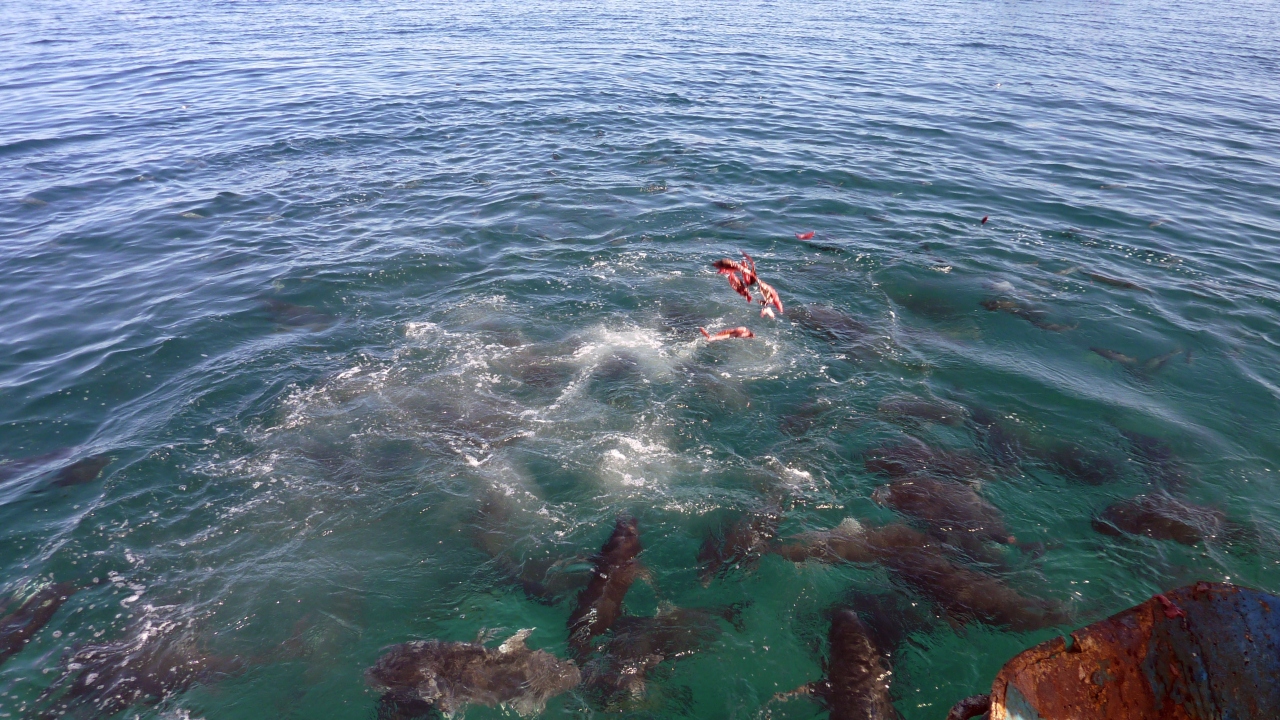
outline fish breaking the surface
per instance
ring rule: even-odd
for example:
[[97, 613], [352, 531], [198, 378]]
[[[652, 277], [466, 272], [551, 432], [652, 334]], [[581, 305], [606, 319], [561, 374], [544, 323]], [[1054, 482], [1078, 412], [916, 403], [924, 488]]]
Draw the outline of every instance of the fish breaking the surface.
[[750, 329], [744, 326], [721, 330], [714, 333], [710, 333], [704, 328], [698, 328], [708, 342], [715, 342], [728, 339], [751, 339], [756, 336]]
[[889, 681], [892, 673], [886, 658], [873, 641], [871, 632], [854, 611], [849, 609], [839, 609], [834, 612], [828, 634], [828, 657], [824, 664], [825, 678], [780, 697], [784, 698], [795, 695], [813, 695], [828, 709], [830, 720], [896, 720], [901, 717], [890, 700]]
[[425, 704], [451, 716], [469, 704], [510, 708], [525, 717], [542, 711], [548, 700], [577, 686], [582, 678], [578, 666], [541, 650], [530, 650], [524, 643], [532, 630], [518, 631], [496, 648], [489, 648], [479, 642], [444, 642], [436, 640], [413, 641], [390, 647], [366, 673], [368, 684], [385, 693], [383, 705], [412, 707]]
[[622, 613], [622, 603], [627, 592], [641, 570], [637, 558], [642, 548], [638, 537], [637, 522], [634, 518], [618, 518], [613, 532], [599, 554], [592, 558], [593, 574], [587, 586], [580, 592], [577, 605], [567, 622], [570, 648], [575, 657], [581, 659], [590, 653], [592, 640], [609, 629]]

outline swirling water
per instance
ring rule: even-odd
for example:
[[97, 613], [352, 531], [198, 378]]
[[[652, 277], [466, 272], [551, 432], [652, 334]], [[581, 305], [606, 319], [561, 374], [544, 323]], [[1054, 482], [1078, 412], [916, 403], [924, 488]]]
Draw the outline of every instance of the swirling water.
[[[507, 578], [510, 563], [538, 554], [568, 558], [598, 549], [619, 512], [638, 517], [650, 575], [627, 595], [628, 613], [738, 603], [742, 623], [655, 675], [643, 702], [603, 709], [578, 692], [555, 698], [544, 714], [821, 717], [820, 706], [770, 697], [820, 676], [825, 609], [895, 582], [875, 566], [794, 565], [775, 556], [702, 585], [695, 557], [706, 533], [762, 505], [765, 486], [786, 496], [782, 534], [896, 519], [870, 495], [885, 479], [866, 471], [863, 452], [914, 437], [941, 447], [989, 453], [980, 427], [898, 422], [876, 409], [887, 397], [939, 398], [994, 412], [1028, 436], [1069, 442], [1112, 460], [1110, 482], [1090, 486], [1031, 456], [979, 484], [1030, 553], [1010, 549], [1009, 585], [1064, 604], [1078, 626], [1193, 578], [1226, 579], [1280, 592], [1276, 468], [1280, 458], [1280, 261], [1280, 14], [1273, 3], [817, 2], [134, 3], [74, 1], [0, 6], [0, 597], [25, 598], [53, 580], [82, 588], [0, 671], [0, 718], [35, 715], [70, 649], [132, 636], [139, 624], [177, 618], [202, 652], [243, 659], [237, 671], [177, 689], [129, 716], [368, 718], [378, 698], [362, 674], [388, 645], [414, 638], [461, 640], [533, 626], [530, 643], [564, 656], [571, 601], [535, 603]], [[954, 700], [982, 689], [1011, 654], [1066, 627], [1027, 632], [939, 621], [918, 629], [893, 653], [895, 704], [908, 720], [941, 717]], [[1151, 489], [1128, 432], [1166, 442], [1191, 501], [1219, 508], [1250, 533], [1195, 544], [1098, 534], [1089, 521], [1111, 503]], [[758, 318], [708, 266], [741, 250], [751, 252], [788, 307], [776, 321]], [[499, 550], [476, 539], [481, 507], [496, 494], [510, 505]], [[75, 459], [105, 455], [111, 462], [87, 483], [57, 475]], [[752, 326], [758, 338], [706, 345], [696, 327]], [[1144, 360], [1183, 350], [1155, 371], [1104, 358], [1093, 346]], [[844, 334], [793, 321], [816, 303]], [[988, 312], [991, 297], [1034, 313]], [[467, 717], [496, 717], [505, 711], [473, 706]]]

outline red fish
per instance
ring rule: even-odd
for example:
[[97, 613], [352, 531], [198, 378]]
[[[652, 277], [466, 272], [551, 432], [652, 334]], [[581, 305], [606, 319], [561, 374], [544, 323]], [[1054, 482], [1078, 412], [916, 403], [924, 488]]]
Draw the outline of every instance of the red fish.
[[738, 273], [729, 273], [727, 279], [731, 287], [739, 294], [745, 298], [748, 302], [752, 302], [753, 298], [747, 288], [749, 286]]
[[758, 281], [755, 272], [754, 260], [743, 251], [744, 261], [740, 262], [725, 258], [717, 260], [712, 264], [719, 274], [725, 275], [728, 282], [732, 288], [749, 302], [754, 300], [747, 289]]
[[802, 240], [808, 240], [812, 239], [815, 235], [815, 231], [810, 231], [802, 233], [795, 233], [797, 239]]
[[749, 285], [755, 284], [757, 280], [757, 276], [755, 266], [754, 259], [743, 251], [740, 251], [744, 258], [743, 269], [743, 277], [745, 282]]
[[765, 315], [764, 310], [767, 310], [769, 305], [773, 305], [777, 310], [778, 313], [783, 313], [783, 307], [779, 297], [775, 289], [770, 285], [761, 280], [756, 280], [761, 297], [760, 301], [763, 307], [761, 315]]
[[705, 328], [698, 328], [709, 343], [732, 338], [750, 339], [755, 337], [754, 333], [748, 328], [743, 325], [738, 327], [721, 330], [713, 334], [708, 332]]

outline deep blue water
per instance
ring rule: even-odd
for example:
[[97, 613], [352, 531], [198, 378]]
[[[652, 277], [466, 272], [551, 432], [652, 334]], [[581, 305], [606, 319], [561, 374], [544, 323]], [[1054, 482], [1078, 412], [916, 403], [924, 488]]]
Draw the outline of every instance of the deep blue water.
[[[942, 717], [953, 701], [982, 690], [1018, 650], [1194, 579], [1226, 580], [1279, 592], [1280, 329], [1280, 12], [1273, 3], [1109, 2], [534, 3], [0, 3], [0, 597], [17, 603], [55, 581], [81, 587], [25, 648], [0, 665], [0, 718], [35, 716], [75, 649], [112, 640], [242, 660], [242, 664], [133, 706], [128, 717], [372, 718], [378, 696], [363, 676], [387, 645], [414, 639], [465, 640], [534, 627], [529, 643], [564, 657], [572, 593], [555, 605], [534, 602], [507, 578], [511, 558], [585, 556], [601, 546], [619, 512], [637, 516], [649, 575], [627, 594], [629, 614], [736, 604], [742, 617], [688, 657], [663, 663], [642, 700], [610, 710], [579, 691], [552, 700], [546, 716], [822, 717], [819, 705], [769, 698], [820, 676], [826, 609], [888, 589], [931, 604], [876, 565], [792, 564], [775, 555], [703, 585], [696, 556], [706, 534], [781, 498], [782, 537], [841, 523], [915, 522], [871, 500], [888, 479], [867, 469], [864, 454], [915, 439], [975, 456], [995, 468], [973, 484], [1020, 540], [1003, 566], [972, 566], [1069, 611], [1068, 623], [1027, 632], [934, 618], [893, 649], [895, 704], [907, 720]], [[1192, 544], [1099, 534], [1090, 521], [1115, 501], [1159, 490], [1162, 470], [1180, 501], [1215, 509], [1236, 529]], [[777, 321], [758, 317], [709, 266], [745, 249], [787, 305]], [[881, 409], [904, 396], [959, 404], [971, 419], [957, 426], [899, 418]], [[495, 493], [512, 505], [499, 556], [475, 538]], [[1052, 458], [1051, 447], [1071, 447], [1103, 463], [1099, 485]], [[751, 326], [756, 339], [706, 345], [697, 326]], [[1020, 437], [1020, 451], [999, 446], [986, 416]], [[98, 456], [109, 464], [69, 479], [65, 467]], [[472, 706], [468, 718], [498, 717], [505, 711]], [[95, 717], [91, 703], [71, 704], [71, 716]]]

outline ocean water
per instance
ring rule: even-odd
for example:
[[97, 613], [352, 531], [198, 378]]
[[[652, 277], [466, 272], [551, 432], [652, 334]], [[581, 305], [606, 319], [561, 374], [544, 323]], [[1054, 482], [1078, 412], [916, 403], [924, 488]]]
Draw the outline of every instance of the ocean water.
[[[99, 695], [63, 696], [71, 654], [103, 642], [133, 648], [135, 664], [165, 653], [225, 670], [153, 690], [120, 716], [180, 718], [373, 718], [379, 697], [364, 676], [386, 646], [414, 639], [468, 640], [534, 628], [528, 642], [564, 658], [573, 594], [537, 603], [510, 576], [549, 560], [580, 569], [623, 513], [637, 517], [647, 573], [626, 595], [629, 615], [733, 606], [737, 622], [652, 673], [644, 696], [606, 706], [579, 690], [551, 700], [545, 717], [822, 718], [821, 705], [770, 698], [821, 676], [828, 609], [895, 592], [924, 611], [891, 652], [894, 703], [907, 720], [940, 719], [955, 700], [983, 690], [1013, 653], [1184, 583], [1207, 578], [1280, 592], [1280, 325], [1280, 13], [1273, 2], [814, 2], [140, 3], [0, 3], [0, 593], [10, 609], [55, 581], [78, 590], [0, 671], [0, 717], [110, 716]], [[1017, 545], [991, 547], [999, 562], [955, 561], [1064, 608], [1063, 623], [1024, 631], [941, 615], [921, 592], [876, 565], [793, 563], [771, 555], [703, 583], [697, 555], [706, 537], [768, 506], [779, 511], [781, 538], [854, 520], [929, 527], [876, 502], [867, 453], [919, 441], [990, 465], [967, 482], [1000, 512]], [[1223, 514], [1232, 529], [1195, 543], [1098, 533], [1091, 521], [1116, 501], [1160, 491]], [[760, 318], [709, 265], [746, 250], [786, 304], [778, 319]], [[953, 425], [891, 412], [904, 397], [945, 405], [964, 419]], [[757, 337], [707, 345], [696, 329], [741, 326]], [[515, 714], [473, 705], [468, 719]]]

